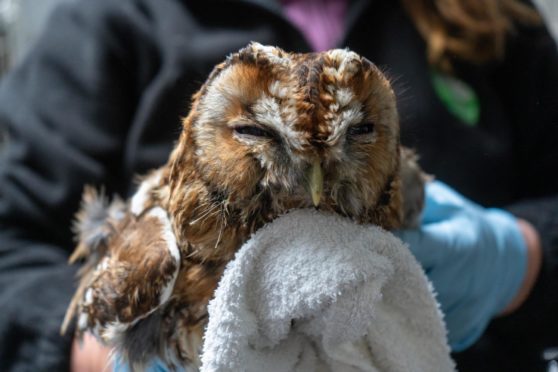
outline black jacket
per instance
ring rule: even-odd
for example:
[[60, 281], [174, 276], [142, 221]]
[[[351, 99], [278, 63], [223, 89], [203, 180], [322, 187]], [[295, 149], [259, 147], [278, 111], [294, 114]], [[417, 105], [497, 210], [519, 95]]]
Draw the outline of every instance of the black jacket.
[[[285, 20], [278, 5], [262, 0], [223, 1], [139, 0], [95, 0], [62, 6], [53, 15], [45, 32], [23, 63], [4, 79], [0, 87], [0, 125], [8, 129], [8, 141], [1, 149], [0, 164], [0, 370], [29, 371], [55, 371], [67, 369], [71, 337], [59, 336], [59, 326], [72, 293], [75, 269], [65, 264], [73, 247], [71, 226], [84, 184], [104, 185], [108, 193], [129, 196], [134, 190], [133, 176], [164, 163], [180, 131], [180, 118], [188, 112], [190, 95], [201, 85], [214, 64], [252, 40], [299, 52], [310, 51], [301, 34]], [[355, 0], [349, 6], [347, 31], [339, 46], [347, 46], [383, 67], [395, 82], [400, 106], [403, 144], [417, 148], [424, 168], [482, 205], [511, 208], [517, 215], [526, 217], [538, 228], [545, 245], [545, 263], [539, 282], [527, 304], [512, 316], [494, 322], [482, 340], [467, 352], [457, 356], [462, 370], [489, 370], [493, 360], [498, 364], [490, 370], [528, 370], [520, 363], [538, 361], [541, 348], [558, 345], [558, 276], [557, 257], [558, 247], [558, 56], [555, 44], [544, 28], [520, 28], [511, 36], [506, 61], [479, 66], [456, 62], [456, 73], [474, 88], [481, 102], [481, 116], [478, 128], [465, 125], [448, 111], [433, 90], [423, 42], [397, 1]]]

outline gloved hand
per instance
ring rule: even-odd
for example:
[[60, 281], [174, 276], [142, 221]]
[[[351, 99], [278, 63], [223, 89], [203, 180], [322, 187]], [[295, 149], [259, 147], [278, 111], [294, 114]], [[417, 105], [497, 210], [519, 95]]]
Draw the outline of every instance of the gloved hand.
[[396, 233], [410, 248], [432, 282], [445, 317], [450, 345], [453, 351], [460, 351], [468, 347], [478, 339], [493, 316], [497, 315], [510, 303], [517, 293], [525, 276], [527, 261], [527, 248], [522, 234], [514, 217], [503, 210], [483, 208], [462, 196], [448, 186], [438, 181], [433, 181], [426, 185], [426, 204], [420, 229], [400, 231]]
[[[157, 359], [148, 364], [145, 368], [145, 372], [168, 372], [169, 368], [161, 361]], [[123, 363], [120, 357], [116, 356], [114, 360], [114, 365], [113, 372], [130, 372], [133, 370], [127, 364]], [[185, 369], [179, 368], [173, 371], [180, 372], [185, 372]]]

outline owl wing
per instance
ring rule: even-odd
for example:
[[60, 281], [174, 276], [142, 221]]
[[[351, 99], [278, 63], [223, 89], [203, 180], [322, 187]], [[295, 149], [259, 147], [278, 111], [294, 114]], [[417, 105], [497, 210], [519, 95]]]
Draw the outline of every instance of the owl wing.
[[170, 299], [180, 264], [180, 255], [167, 213], [161, 207], [154, 207], [137, 216], [130, 213], [115, 223], [109, 223], [111, 232], [103, 254], [82, 276], [81, 282], [67, 315], [69, 319], [77, 317], [76, 335], [80, 336], [85, 331], [91, 332], [108, 345], [116, 346], [124, 333], [138, 321], [146, 317]]
[[99, 192], [94, 188], [87, 186], [84, 191], [80, 209], [76, 216], [76, 220], [73, 227], [78, 243], [68, 262], [72, 264], [80, 260], [85, 260], [78, 273], [81, 280], [68, 308], [61, 329], [61, 333], [65, 334], [71, 321], [75, 317], [78, 306], [93, 276], [96, 272], [96, 268], [99, 263], [107, 254], [110, 240], [116, 232], [115, 226], [121, 222], [126, 214], [127, 206], [119, 199], [115, 199], [110, 204], [103, 191]]

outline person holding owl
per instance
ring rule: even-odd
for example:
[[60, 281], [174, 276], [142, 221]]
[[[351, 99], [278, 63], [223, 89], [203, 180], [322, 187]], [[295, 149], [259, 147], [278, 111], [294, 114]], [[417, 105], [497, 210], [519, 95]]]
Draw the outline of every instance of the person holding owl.
[[556, 344], [558, 221], [558, 151], [553, 141], [558, 137], [558, 55], [556, 45], [528, 2], [515, 0], [465, 0], [448, 2], [438, 0], [362, 1], [226, 1], [188, 2], [184, 0], [103, 0], [63, 5], [55, 12], [45, 33], [25, 61], [6, 77], [0, 87], [0, 124], [10, 135], [0, 154], [0, 322], [0, 366], [8, 370], [63, 370], [89, 363], [80, 358], [106, 354], [89, 352], [95, 345], [87, 340], [85, 349], [72, 348], [72, 338], [59, 336], [59, 327], [73, 291], [75, 268], [65, 265], [73, 246], [70, 227], [84, 184], [105, 185], [107, 193], [128, 196], [134, 192], [134, 176], [164, 164], [178, 135], [179, 119], [187, 113], [189, 98], [217, 62], [253, 40], [299, 53], [346, 46], [384, 68], [392, 79], [398, 99], [402, 144], [417, 149], [422, 167], [438, 179], [427, 187], [427, 202], [422, 224], [419, 230], [399, 232], [432, 280], [448, 324], [450, 338], [460, 370], [545, 370], [541, 352]]

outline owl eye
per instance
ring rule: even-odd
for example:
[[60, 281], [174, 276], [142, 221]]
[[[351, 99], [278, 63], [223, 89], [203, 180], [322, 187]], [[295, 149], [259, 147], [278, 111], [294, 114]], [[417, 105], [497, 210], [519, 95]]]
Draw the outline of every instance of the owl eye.
[[349, 127], [347, 132], [349, 136], [355, 136], [369, 134], [373, 132], [374, 130], [374, 123], [370, 122], [365, 122], [367, 123], [363, 123], [353, 126]]
[[273, 133], [267, 130], [257, 126], [251, 125], [240, 125], [233, 128], [234, 132], [241, 135], [246, 135], [250, 136], [268, 138], [272, 138], [274, 137]]

